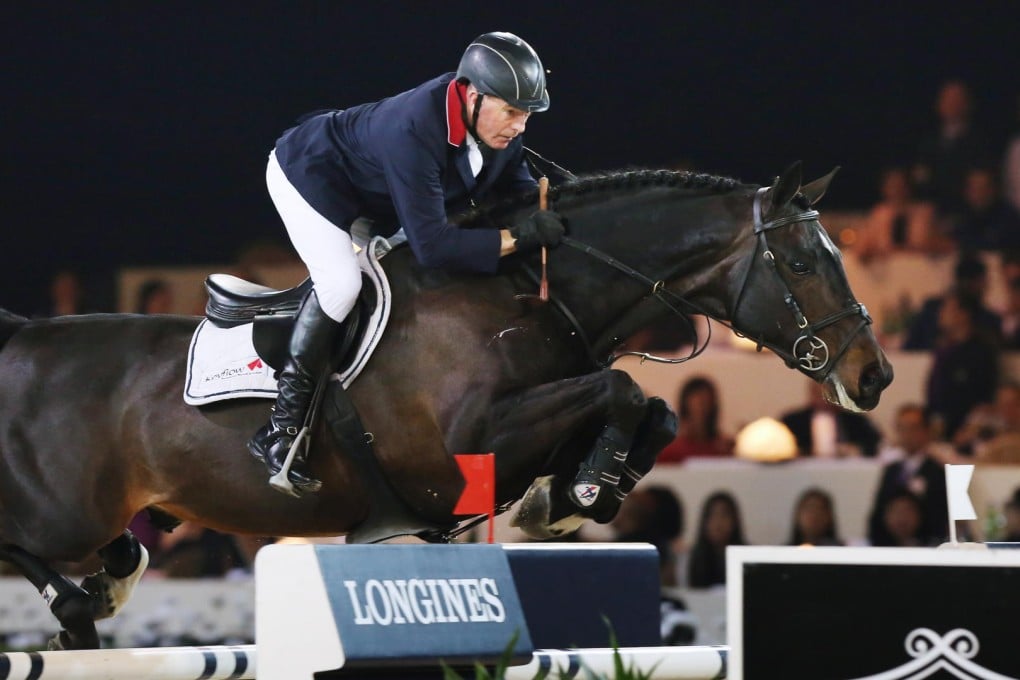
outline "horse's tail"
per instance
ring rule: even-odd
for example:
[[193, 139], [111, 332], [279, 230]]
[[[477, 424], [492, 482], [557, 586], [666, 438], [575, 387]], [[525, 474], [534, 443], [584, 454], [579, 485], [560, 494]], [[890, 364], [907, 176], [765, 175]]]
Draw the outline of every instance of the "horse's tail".
[[10, 312], [0, 308], [0, 349], [4, 346], [10, 338], [28, 322], [27, 318]]

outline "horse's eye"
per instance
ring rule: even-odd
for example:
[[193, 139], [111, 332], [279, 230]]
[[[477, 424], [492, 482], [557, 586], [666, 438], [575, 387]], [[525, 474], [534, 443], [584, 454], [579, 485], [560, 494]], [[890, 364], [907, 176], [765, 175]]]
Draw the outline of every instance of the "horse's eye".
[[789, 263], [789, 267], [793, 273], [799, 276], [804, 275], [811, 273], [811, 269], [809, 265], [801, 261], [793, 261]]

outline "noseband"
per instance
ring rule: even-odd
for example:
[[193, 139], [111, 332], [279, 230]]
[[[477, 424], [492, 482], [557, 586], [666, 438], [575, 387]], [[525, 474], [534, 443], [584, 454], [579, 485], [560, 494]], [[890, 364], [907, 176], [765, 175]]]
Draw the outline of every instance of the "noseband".
[[[788, 366], [809, 373], [818, 373], [818, 380], [824, 380], [860, 331], [873, 322], [865, 306], [855, 300], [849, 307], [813, 323], [806, 318], [790, 288], [778, 271], [773, 254], [768, 244], [767, 233], [773, 229], [798, 223], [817, 220], [819, 216], [818, 210], [809, 210], [763, 223], [761, 205], [767, 186], [756, 190], [752, 209], [755, 234], [757, 238], [750, 265], [745, 270], [742, 283], [729, 317], [734, 322], [759, 250], [764, 261], [777, 280], [784, 293], [784, 301], [802, 332], [794, 342], [790, 352], [764, 341], [763, 334], [758, 334], [758, 350], [765, 346], [783, 358]], [[831, 356], [827, 343], [817, 335], [819, 331], [844, 319], [858, 314], [862, 317], [856, 329], [843, 342], [835, 356]]]
[[[757, 350], [767, 347], [782, 358], [788, 366], [812, 374], [820, 381], [824, 380], [849, 347], [856, 334], [873, 322], [864, 305], [855, 300], [849, 307], [811, 324], [804, 315], [795, 297], [776, 267], [775, 258], [768, 244], [767, 231], [797, 223], [817, 220], [820, 214], [814, 209], [766, 222], [762, 222], [761, 203], [768, 186], [756, 191], [752, 210], [756, 243], [730, 315], [731, 323], [735, 318], [759, 251], [784, 291], [784, 301], [802, 332], [789, 351], [764, 340], [764, 332], [758, 332]], [[695, 304], [668, 291], [663, 280], [654, 280], [603, 252], [569, 237], [564, 237], [562, 243], [585, 253], [638, 281], [651, 287], [651, 295], [682, 317], [691, 312], [715, 318]], [[589, 353], [598, 365], [610, 365], [618, 356], [632, 355], [665, 363], [679, 363], [692, 359], [703, 351], [708, 344], [693, 348], [690, 356], [678, 359], [662, 359], [645, 353], [627, 352], [612, 358], [607, 362], [598, 361], [593, 355], [591, 345], [573, 314], [554, 298], [553, 301], [579, 334]], [[844, 319], [859, 314], [861, 319], [853, 333], [847, 336], [835, 356], [831, 356], [827, 343], [817, 335], [819, 331]], [[742, 334], [731, 325], [717, 319], [738, 334]]]

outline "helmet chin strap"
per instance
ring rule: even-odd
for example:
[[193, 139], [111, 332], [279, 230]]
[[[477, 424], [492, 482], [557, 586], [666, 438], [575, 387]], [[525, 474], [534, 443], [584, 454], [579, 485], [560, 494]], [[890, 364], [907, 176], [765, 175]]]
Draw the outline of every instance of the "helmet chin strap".
[[480, 143], [483, 143], [477, 132], [477, 124], [483, 99], [485, 95], [478, 91], [470, 123], [468, 127], [473, 137]]
[[467, 114], [467, 105], [459, 89], [457, 90], [462, 106], [462, 115], [464, 115], [466, 127], [468, 131], [480, 146], [484, 147], [486, 146], [477, 132], [477, 124], [482, 104], [482, 101], [485, 95], [476, 89], [477, 94], [473, 110], [469, 118]]

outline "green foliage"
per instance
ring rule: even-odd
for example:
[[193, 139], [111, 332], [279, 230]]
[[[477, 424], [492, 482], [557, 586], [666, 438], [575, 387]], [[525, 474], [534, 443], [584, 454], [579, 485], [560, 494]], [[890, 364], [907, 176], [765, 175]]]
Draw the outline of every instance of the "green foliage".
[[651, 680], [655, 667], [646, 673], [631, 666], [625, 666], [622, 656], [619, 650], [618, 638], [612, 625], [608, 618], [603, 617], [603, 620], [608, 629], [609, 635], [609, 645], [613, 650], [613, 673], [612, 677], [605, 675], [599, 675], [593, 672], [589, 669], [584, 669], [592, 680]]
[[[478, 662], [474, 663], [475, 676], [475, 680], [503, 680], [512, 658], [514, 649], [519, 638], [519, 630], [516, 630], [510, 640], [504, 651], [493, 670], [491, 675], [488, 669]], [[457, 672], [443, 661], [441, 664], [444, 680], [465, 680]]]
[[[618, 639], [612, 626], [608, 619], [604, 618], [605, 623], [609, 632], [609, 645], [613, 650], [613, 675], [595, 673], [591, 668], [583, 667], [584, 677], [588, 680], [651, 680], [655, 669], [645, 672], [625, 664], [619, 650]], [[475, 672], [474, 680], [504, 680], [519, 634], [515, 632], [499, 661], [491, 673], [483, 665], [476, 663], [474, 667]], [[442, 662], [444, 680], [466, 680], [457, 671]], [[559, 680], [570, 680], [573, 676], [565, 670], [560, 669], [555, 676]], [[536, 674], [536, 680], [543, 676]]]

